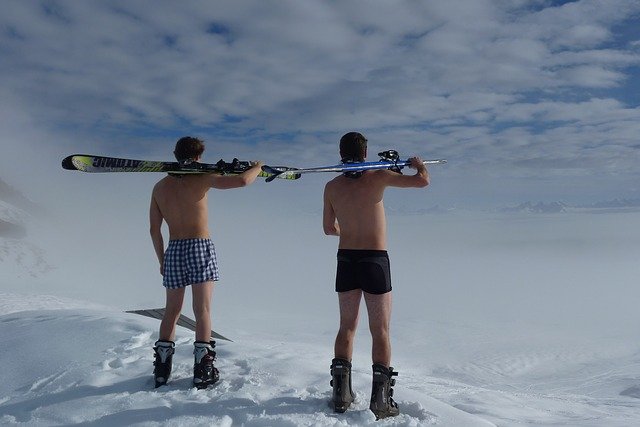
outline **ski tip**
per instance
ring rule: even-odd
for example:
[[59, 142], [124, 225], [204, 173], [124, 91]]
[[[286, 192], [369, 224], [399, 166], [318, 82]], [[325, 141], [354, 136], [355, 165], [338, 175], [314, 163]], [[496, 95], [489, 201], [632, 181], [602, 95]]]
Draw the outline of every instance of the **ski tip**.
[[447, 162], [447, 160], [445, 159], [438, 159], [436, 160], [424, 160], [423, 163], [428, 165], [431, 164], [446, 164]]
[[72, 160], [74, 156], [72, 155], [65, 157], [62, 161], [62, 168], [66, 170], [77, 170], [77, 169], [73, 163]]
[[63, 169], [70, 170], [74, 170], [87, 172], [86, 167], [90, 165], [91, 161], [92, 155], [78, 154], [74, 154], [66, 157], [62, 160], [62, 165]]

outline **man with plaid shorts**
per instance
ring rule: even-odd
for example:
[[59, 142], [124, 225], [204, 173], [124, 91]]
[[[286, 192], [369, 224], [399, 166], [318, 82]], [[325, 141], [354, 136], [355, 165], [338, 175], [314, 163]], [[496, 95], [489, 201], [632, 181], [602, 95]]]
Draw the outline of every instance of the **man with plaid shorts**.
[[[227, 176], [212, 174], [168, 175], [158, 182], [153, 189], [150, 207], [150, 234], [163, 277], [163, 284], [166, 289], [166, 302], [165, 313], [160, 325], [159, 338], [154, 347], [154, 374], [156, 387], [166, 384], [171, 372], [174, 349], [175, 327], [181, 312], [186, 287], [191, 286], [193, 307], [196, 323], [194, 350], [194, 385], [199, 388], [205, 388], [219, 379], [219, 374], [213, 363], [215, 359], [215, 343], [211, 338], [211, 322], [210, 309], [214, 283], [219, 277], [215, 248], [210, 238], [208, 223], [207, 193], [211, 189], [229, 189], [243, 187], [252, 184], [261, 170], [262, 162], [252, 162], [251, 168], [241, 174]], [[200, 160], [205, 147], [200, 138], [184, 137], [177, 141], [174, 154], [179, 162]], [[166, 251], [161, 228], [163, 221], [167, 223], [169, 234], [169, 242]]]

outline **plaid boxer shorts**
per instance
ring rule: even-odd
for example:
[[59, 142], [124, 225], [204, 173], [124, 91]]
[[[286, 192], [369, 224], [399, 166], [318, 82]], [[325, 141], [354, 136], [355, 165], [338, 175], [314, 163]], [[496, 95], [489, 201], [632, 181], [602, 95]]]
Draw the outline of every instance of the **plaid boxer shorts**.
[[189, 285], [210, 281], [215, 281], [219, 280], [219, 273], [214, 243], [210, 239], [202, 238], [195, 238], [189, 239], [170, 240], [164, 256], [164, 269], [163, 286], [170, 289], [182, 288]]

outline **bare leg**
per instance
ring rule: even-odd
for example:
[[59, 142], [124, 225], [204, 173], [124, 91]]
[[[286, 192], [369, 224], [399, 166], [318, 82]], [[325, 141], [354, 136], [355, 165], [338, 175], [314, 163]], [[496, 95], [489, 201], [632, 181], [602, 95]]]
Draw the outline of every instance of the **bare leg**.
[[185, 288], [181, 288], [177, 289], [166, 289], [166, 298], [165, 313], [160, 325], [159, 340], [168, 341], [173, 341], [175, 337], [175, 327], [181, 312], [184, 296]]
[[341, 358], [350, 361], [352, 358], [354, 338], [358, 322], [359, 312], [359, 307], [362, 295], [362, 291], [358, 289], [339, 293], [338, 292], [340, 315], [340, 325], [338, 333], [336, 337], [334, 348], [334, 354], [336, 358]]
[[391, 349], [389, 331], [389, 327], [391, 314], [392, 298], [391, 291], [384, 294], [369, 294], [365, 292], [364, 295], [368, 313], [369, 325], [372, 337], [372, 359], [374, 364], [381, 364], [386, 367], [390, 367], [391, 355]]
[[210, 308], [213, 291], [214, 281], [210, 281], [192, 285], [193, 303], [193, 308], [196, 324], [196, 341], [210, 342], [211, 338], [211, 312]]

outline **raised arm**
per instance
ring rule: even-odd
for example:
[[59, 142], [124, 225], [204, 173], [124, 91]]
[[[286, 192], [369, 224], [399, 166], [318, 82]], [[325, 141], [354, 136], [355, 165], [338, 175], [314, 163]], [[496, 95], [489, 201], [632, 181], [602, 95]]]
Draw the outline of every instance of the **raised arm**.
[[244, 187], [253, 183], [261, 171], [261, 168], [264, 162], [258, 161], [254, 161], [249, 169], [242, 173], [237, 175], [226, 175], [222, 176], [218, 175], [210, 175], [210, 187], [218, 189], [228, 189]]
[[429, 174], [427, 169], [420, 157], [409, 157], [410, 164], [409, 167], [416, 170], [415, 175], [404, 175], [388, 170], [382, 171], [385, 175], [387, 185], [394, 187], [404, 187], [402, 188], [414, 187], [421, 188], [429, 185]]

